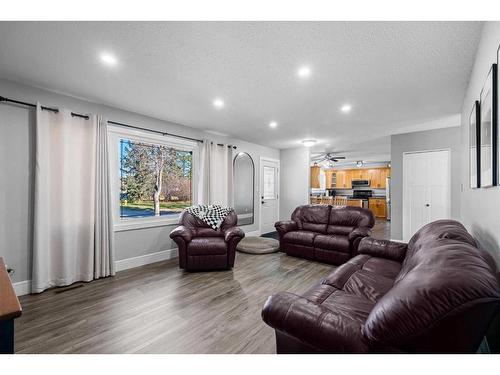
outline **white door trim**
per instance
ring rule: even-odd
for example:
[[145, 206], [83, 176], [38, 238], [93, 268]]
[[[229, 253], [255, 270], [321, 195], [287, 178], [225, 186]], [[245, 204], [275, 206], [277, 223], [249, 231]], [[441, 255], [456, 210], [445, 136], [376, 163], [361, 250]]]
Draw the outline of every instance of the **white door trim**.
[[446, 151], [448, 154], [448, 202], [449, 200], [448, 209], [448, 217], [451, 217], [451, 156], [451, 148], [440, 148], [438, 149], [433, 149], [413, 151], [403, 152], [403, 157], [402, 180], [403, 184], [402, 193], [402, 234], [403, 240], [408, 240], [412, 236], [406, 236], [409, 238], [405, 238], [405, 235], [408, 230], [408, 214], [406, 211], [406, 203], [407, 187], [405, 171], [406, 170], [407, 156], [415, 154], [429, 153], [436, 152], [441, 152]]
[[262, 162], [267, 161], [276, 163], [278, 167], [277, 176], [278, 179], [277, 184], [278, 197], [277, 200], [277, 208], [278, 218], [279, 218], [281, 194], [280, 193], [280, 160], [272, 158], [264, 157], [261, 156], [259, 159], [259, 173], [258, 194], [259, 216], [259, 233], [262, 234], [262, 209], [261, 198], [262, 180], [261, 182], [262, 174]]

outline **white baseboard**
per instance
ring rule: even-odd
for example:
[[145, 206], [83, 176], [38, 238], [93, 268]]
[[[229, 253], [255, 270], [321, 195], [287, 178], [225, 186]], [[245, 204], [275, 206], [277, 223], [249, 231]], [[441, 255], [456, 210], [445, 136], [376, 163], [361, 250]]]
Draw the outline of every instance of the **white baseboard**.
[[116, 272], [145, 265], [178, 257], [178, 248], [173, 248], [175, 249], [170, 249], [153, 253], [125, 259], [121, 260], [115, 262], [115, 268]]
[[255, 236], [259, 236], [261, 235], [259, 230], [255, 230], [257, 231], [246, 232], [245, 235], [246, 236], [250, 237]]
[[15, 292], [17, 296], [21, 296], [29, 294], [31, 291], [31, 280], [23, 280], [25, 281], [17, 282], [12, 284]]
[[[178, 257], [178, 248], [173, 248], [175, 249], [170, 249], [153, 253], [126, 259], [115, 261], [115, 270], [116, 272], [149, 264]], [[31, 280], [27, 280], [19, 282], [13, 283], [13, 287], [15, 292], [17, 296], [21, 296], [25, 295], [30, 294], [31, 290]]]

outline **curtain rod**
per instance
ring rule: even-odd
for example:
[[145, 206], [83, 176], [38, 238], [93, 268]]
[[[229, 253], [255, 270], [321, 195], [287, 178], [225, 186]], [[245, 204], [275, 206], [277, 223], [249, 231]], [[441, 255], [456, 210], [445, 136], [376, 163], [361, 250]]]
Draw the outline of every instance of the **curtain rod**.
[[[171, 136], [179, 138], [198, 142], [202, 143], [205, 142], [201, 139], [193, 138], [189, 137], [156, 130], [141, 127], [113, 121], [108, 121], [108, 123], [120, 126], [141, 130], [150, 132], [160, 134], [164, 136]], [[36, 104], [21, 101], [0, 96], [0, 102], [7, 102], [26, 106], [36, 108]], [[76, 117], [83, 118], [87, 120], [89, 119], [89, 116], [87, 115], [71, 112], [72, 117]], [[59, 112], [59, 109], [50, 107], [42, 106], [41, 105], [41, 109], [57, 113]], [[237, 148], [237, 147], [232, 145], [228, 145], [228, 147]], [[225, 146], [222, 144], [216, 144], [219, 146]]]
[[[0, 102], [8, 102], [31, 107], [35, 108], [37, 104], [29, 103], [25, 102], [7, 98], [2, 96], [0, 96]], [[73, 112], [71, 112], [71, 116], [76, 117], [83, 118], [87, 120], [89, 119], [89, 115], [84, 115]], [[41, 106], [41, 109], [44, 110], [50, 111], [56, 113], [60, 112], [57, 108], [53, 108], [49, 107]]]

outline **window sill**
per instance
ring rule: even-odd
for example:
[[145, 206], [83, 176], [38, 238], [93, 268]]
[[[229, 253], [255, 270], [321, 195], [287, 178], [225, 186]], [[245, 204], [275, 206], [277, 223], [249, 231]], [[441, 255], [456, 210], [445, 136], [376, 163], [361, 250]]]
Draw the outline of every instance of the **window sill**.
[[178, 225], [178, 217], [174, 217], [172, 218], [145, 219], [122, 220], [118, 223], [114, 225], [114, 232], [128, 231], [133, 230], [137, 230], [158, 227], [171, 226]]

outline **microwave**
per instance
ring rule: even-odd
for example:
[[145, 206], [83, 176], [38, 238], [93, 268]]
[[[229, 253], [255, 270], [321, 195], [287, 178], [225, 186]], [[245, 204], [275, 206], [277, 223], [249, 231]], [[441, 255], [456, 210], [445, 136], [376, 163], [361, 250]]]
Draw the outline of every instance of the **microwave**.
[[353, 188], [366, 187], [370, 187], [370, 181], [368, 180], [364, 180], [358, 179], [356, 180], [352, 180], [352, 186]]

